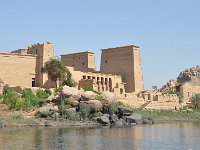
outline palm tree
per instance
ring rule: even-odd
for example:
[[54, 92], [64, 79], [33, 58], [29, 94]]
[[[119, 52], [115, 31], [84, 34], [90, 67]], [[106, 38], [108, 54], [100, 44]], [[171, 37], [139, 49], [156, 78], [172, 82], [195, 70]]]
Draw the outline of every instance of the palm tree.
[[58, 79], [59, 81], [64, 78], [65, 78], [68, 72], [69, 72], [67, 68], [62, 64], [60, 60], [56, 59], [51, 59], [45, 63], [44, 68], [43, 66], [41, 70], [43, 74], [44, 73], [47, 73], [49, 78], [54, 82], [55, 82], [56, 87], [58, 86], [57, 83]]

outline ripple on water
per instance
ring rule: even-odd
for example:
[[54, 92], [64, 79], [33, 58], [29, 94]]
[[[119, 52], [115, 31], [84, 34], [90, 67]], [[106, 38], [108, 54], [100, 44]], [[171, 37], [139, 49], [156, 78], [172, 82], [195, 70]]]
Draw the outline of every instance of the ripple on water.
[[174, 123], [158, 124], [152, 125], [127, 127], [119, 128], [6, 128], [0, 129], [0, 150], [65, 150], [128, 150], [132, 149], [137, 150], [169, 150], [199, 150], [200, 144], [200, 128], [199, 123], [190, 123], [176, 122]]

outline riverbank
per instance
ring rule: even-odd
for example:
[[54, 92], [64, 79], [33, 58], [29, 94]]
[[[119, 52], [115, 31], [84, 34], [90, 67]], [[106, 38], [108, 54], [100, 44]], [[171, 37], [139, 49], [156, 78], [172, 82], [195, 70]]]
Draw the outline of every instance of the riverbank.
[[[46, 118], [38, 118], [23, 116], [21, 112], [15, 112], [17, 111], [10, 113], [10, 115], [0, 115], [0, 127], [96, 127], [100, 126], [99, 123], [88, 120], [81, 121], [73, 120], [68, 120], [60, 118], [59, 120], [55, 120]], [[184, 122], [193, 121], [200, 121], [200, 111], [196, 111], [192, 110], [188, 111], [181, 111], [157, 110], [152, 111], [148, 110], [135, 110], [134, 108], [133, 112], [136, 113], [140, 114], [145, 117], [149, 117], [153, 118], [155, 124], [158, 123], [169, 122], [180, 121]]]
[[154, 119], [156, 121], [154, 122], [161, 121], [200, 121], [200, 110], [182, 110], [178, 111], [164, 110], [141, 110], [143, 111], [135, 109], [132, 111], [139, 113], [145, 117], [150, 117]]

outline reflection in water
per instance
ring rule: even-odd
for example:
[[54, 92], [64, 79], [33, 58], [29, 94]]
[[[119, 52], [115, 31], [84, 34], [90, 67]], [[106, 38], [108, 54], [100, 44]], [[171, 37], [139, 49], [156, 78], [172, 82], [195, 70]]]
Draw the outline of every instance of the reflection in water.
[[131, 150], [129, 149], [140, 150], [146, 149], [149, 150], [158, 150], [179, 149], [184, 150], [193, 149], [191, 150], [199, 149], [200, 145], [200, 123], [184, 123], [176, 122], [174, 123], [162, 124], [158, 124], [145, 126], [141, 125], [141, 126], [126, 127], [120, 128], [110, 128], [106, 127], [100, 128], [8, 128], [0, 129], [0, 150], [55, 150], [59, 149], [60, 150]]

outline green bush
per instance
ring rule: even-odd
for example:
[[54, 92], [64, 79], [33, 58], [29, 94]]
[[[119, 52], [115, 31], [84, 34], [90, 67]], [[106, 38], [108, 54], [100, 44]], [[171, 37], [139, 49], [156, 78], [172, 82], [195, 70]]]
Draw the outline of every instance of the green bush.
[[37, 117], [40, 118], [44, 118], [51, 117], [52, 113], [48, 111], [43, 111], [45, 112], [41, 112], [37, 114]]
[[90, 109], [85, 107], [85, 108], [80, 109], [78, 113], [80, 117], [80, 119], [83, 119], [84, 120], [88, 118], [91, 113], [91, 110]]
[[71, 105], [73, 102], [73, 100], [69, 98], [65, 98], [64, 100], [64, 104], [67, 105]]
[[3, 94], [3, 99], [2, 103], [6, 104], [9, 108], [10, 109], [16, 110], [20, 110], [23, 106], [24, 105], [24, 101], [21, 99], [19, 94], [17, 93], [11, 88], [7, 85], [5, 87], [4, 85]]
[[55, 93], [58, 93], [62, 92], [63, 88], [61, 87], [57, 87], [54, 89]]
[[126, 106], [125, 105], [123, 102], [119, 101], [115, 101], [111, 102], [111, 113], [115, 113], [113, 112], [118, 111], [116, 110], [120, 107]]
[[74, 87], [78, 84], [71, 78], [72, 76], [72, 75], [68, 69], [66, 71], [66, 77], [62, 84], [62, 85], [66, 85], [70, 87]]
[[37, 90], [36, 94], [39, 99], [44, 99], [48, 98], [51, 94], [51, 91], [47, 89], [43, 90], [45, 91], [41, 90]]
[[195, 94], [195, 95], [190, 98], [192, 99], [190, 99], [194, 107], [194, 109], [200, 109], [200, 94]]
[[86, 87], [85, 86], [84, 91], [91, 91], [99, 95], [100, 95], [100, 93], [92, 88], [90, 87]]
[[22, 97], [24, 100], [24, 108], [28, 108], [39, 107], [39, 100], [37, 96], [37, 95], [34, 94], [30, 88], [26, 88], [22, 90]]

